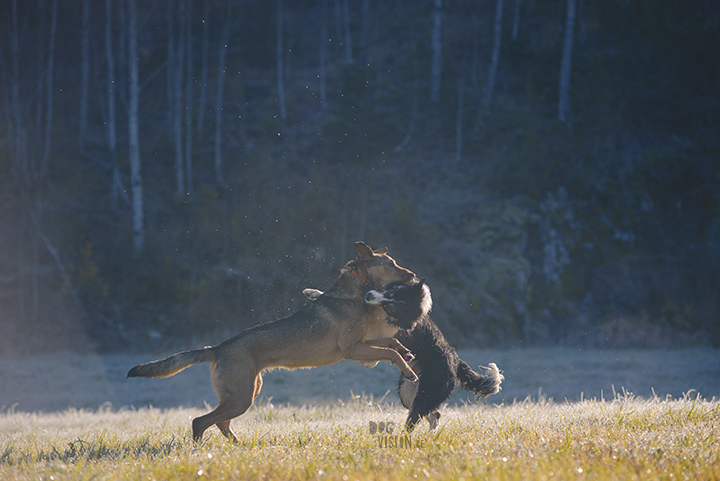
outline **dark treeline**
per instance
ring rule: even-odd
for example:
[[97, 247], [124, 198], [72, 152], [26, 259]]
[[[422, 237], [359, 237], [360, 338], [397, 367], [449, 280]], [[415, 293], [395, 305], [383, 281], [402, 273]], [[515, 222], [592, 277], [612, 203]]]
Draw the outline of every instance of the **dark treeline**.
[[707, 0], [272, 0], [3, 0], [0, 9], [0, 349], [18, 351], [57, 348], [129, 349], [210, 340], [298, 308], [304, 287], [326, 288], [353, 254], [352, 242], [363, 239], [374, 247], [387, 246], [400, 263], [426, 278], [433, 290], [435, 319], [455, 345], [577, 345], [590, 347], [657, 346], [720, 343], [720, 150], [717, 137], [720, 114], [720, 5]]

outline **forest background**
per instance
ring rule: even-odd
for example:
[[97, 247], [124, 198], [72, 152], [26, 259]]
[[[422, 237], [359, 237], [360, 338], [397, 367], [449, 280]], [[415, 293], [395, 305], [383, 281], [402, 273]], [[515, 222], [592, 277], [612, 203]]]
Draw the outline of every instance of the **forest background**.
[[353, 254], [354, 240], [387, 247], [400, 264], [425, 277], [434, 292], [434, 318], [453, 344], [468, 347], [506, 346], [663, 347], [720, 344], [720, 151], [718, 141], [720, 110], [720, 4], [706, 0], [297, 0], [36, 0], [2, 0], [0, 10], [0, 348], [5, 353], [60, 349], [111, 351], [165, 348], [197, 341], [216, 343], [229, 333], [292, 312], [303, 303], [303, 287], [327, 288]]

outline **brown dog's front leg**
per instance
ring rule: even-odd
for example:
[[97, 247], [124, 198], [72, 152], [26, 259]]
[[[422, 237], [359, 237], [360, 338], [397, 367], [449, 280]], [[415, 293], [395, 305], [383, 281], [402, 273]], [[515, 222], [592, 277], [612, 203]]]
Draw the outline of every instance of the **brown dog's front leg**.
[[378, 347], [390, 348], [398, 352], [403, 358], [407, 362], [412, 361], [416, 356], [398, 340], [395, 338], [381, 338], [379, 339], [366, 340], [365, 343], [367, 345]]
[[402, 373], [409, 381], [414, 382], [418, 380], [418, 377], [399, 353], [393, 349], [384, 347], [376, 347], [363, 342], [359, 342], [343, 350], [343, 355], [344, 359], [369, 362], [383, 361], [387, 360], [392, 362], [400, 369]]

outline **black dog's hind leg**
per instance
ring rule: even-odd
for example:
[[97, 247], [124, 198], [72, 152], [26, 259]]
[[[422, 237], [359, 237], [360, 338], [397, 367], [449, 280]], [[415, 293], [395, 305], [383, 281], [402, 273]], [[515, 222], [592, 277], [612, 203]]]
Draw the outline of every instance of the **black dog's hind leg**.
[[405, 425], [406, 432], [411, 432], [422, 418], [427, 419], [431, 429], [435, 428], [440, 417], [439, 408], [450, 396], [454, 389], [454, 380], [451, 382], [443, 382], [442, 379], [433, 379], [434, 376], [420, 374], [420, 380], [415, 394], [412, 399], [411, 403], [407, 403], [407, 397], [410, 393], [407, 390], [403, 393], [403, 384], [409, 383], [401, 383], [400, 388], [400, 394], [403, 404], [410, 409]]

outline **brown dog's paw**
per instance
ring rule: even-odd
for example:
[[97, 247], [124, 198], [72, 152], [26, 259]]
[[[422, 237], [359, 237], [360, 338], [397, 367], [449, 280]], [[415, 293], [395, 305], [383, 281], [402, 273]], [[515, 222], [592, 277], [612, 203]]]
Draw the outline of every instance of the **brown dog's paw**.
[[403, 359], [407, 362], [409, 362], [415, 359], [415, 355], [410, 351], [408, 350], [403, 353], [402, 354]]

